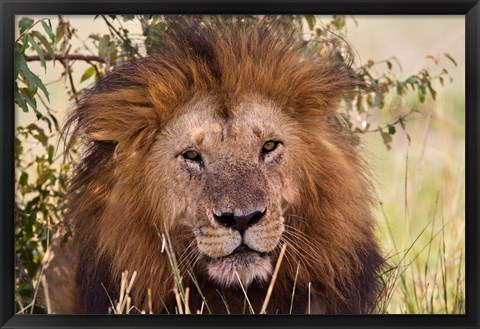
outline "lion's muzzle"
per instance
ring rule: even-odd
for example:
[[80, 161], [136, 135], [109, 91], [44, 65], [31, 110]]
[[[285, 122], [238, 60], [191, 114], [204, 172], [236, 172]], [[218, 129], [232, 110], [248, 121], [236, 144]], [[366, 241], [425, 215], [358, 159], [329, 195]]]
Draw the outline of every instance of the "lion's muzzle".
[[223, 158], [206, 165], [202, 195], [202, 201], [197, 205], [196, 222], [194, 230], [199, 251], [204, 257], [206, 267], [211, 278], [218, 283], [225, 286], [238, 284], [239, 279], [245, 286], [256, 280], [265, 281], [271, 273], [272, 263], [270, 252], [278, 246], [283, 230], [283, 217], [279, 199], [271, 197], [276, 194], [270, 190], [266, 171], [260, 164], [254, 161], [233, 162]]

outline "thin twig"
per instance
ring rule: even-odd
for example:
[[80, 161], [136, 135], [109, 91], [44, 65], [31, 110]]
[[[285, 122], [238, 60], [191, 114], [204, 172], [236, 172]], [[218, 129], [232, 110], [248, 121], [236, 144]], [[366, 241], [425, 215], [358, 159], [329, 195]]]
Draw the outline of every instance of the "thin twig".
[[[122, 36], [120, 32], [110, 23], [104, 15], [101, 15], [103, 19], [106, 23], [110, 30], [111, 31], [115, 33], [120, 39], [121, 40], [124, 42], [126, 41], [127, 36]], [[133, 48], [134, 49], [136, 54], [140, 57], [143, 57], [138, 51], [137, 49]]]
[[[103, 57], [93, 55], [73, 54], [55, 54], [53, 58], [50, 54], [44, 54], [44, 59], [47, 60], [80, 60], [89, 62], [90, 61], [94, 61], [102, 63], [106, 63]], [[30, 61], [39, 61], [40, 59], [39, 55], [30, 55], [25, 57], [26, 62]]]
[[70, 87], [74, 97], [76, 103], [80, 102], [79, 101], [77, 94], [76, 88], [75, 87], [73, 78], [70, 67], [67, 63], [68, 63], [68, 60], [64, 61], [61, 61], [60, 59], [60, 61], [64, 67], [68, 77], [68, 79], [70, 83]]
[[419, 111], [415, 109], [413, 109], [404, 115], [398, 116], [396, 120], [388, 124], [383, 126], [379, 126], [378, 128], [374, 129], [366, 129], [358, 131], [360, 133], [370, 133], [382, 131], [386, 129], [390, 126], [394, 126], [401, 123], [403, 121], [405, 121], [405, 119], [414, 113], [418, 113]]

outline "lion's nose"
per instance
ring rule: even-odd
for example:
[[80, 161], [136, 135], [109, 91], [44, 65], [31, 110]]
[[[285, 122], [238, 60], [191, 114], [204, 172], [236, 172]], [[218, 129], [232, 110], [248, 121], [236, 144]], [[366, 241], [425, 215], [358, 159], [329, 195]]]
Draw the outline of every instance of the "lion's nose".
[[246, 229], [258, 223], [266, 213], [266, 209], [261, 210], [257, 210], [245, 215], [243, 214], [239, 214], [228, 212], [223, 212], [218, 215], [214, 213], [214, 217], [217, 222], [222, 225], [239, 231], [243, 235]]

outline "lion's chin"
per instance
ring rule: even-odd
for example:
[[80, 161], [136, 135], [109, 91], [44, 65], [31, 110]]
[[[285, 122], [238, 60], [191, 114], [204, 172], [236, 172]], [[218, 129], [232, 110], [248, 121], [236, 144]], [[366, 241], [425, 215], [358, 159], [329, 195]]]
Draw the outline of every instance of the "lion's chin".
[[224, 287], [228, 287], [238, 285], [240, 280], [245, 287], [254, 281], [265, 282], [272, 271], [272, 266], [270, 256], [266, 255], [262, 255], [256, 252], [244, 252], [210, 260], [207, 265], [208, 274], [213, 280]]

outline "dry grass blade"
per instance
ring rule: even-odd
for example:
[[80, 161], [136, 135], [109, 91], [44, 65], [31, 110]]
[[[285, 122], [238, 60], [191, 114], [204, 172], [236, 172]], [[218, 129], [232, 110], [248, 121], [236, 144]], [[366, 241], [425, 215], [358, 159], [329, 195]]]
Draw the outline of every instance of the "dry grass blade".
[[124, 271], [122, 274], [120, 293], [119, 300], [115, 309], [114, 308], [114, 313], [118, 314], [122, 314], [126, 311], [127, 315], [130, 312], [131, 306], [130, 307], [131, 301], [130, 292], [131, 292], [137, 273], [135, 270], [132, 275], [129, 282], [128, 279], [128, 271]]
[[149, 314], [153, 314], [152, 296], [151, 288], [148, 288], [148, 302]]
[[[204, 307], [203, 306], [204, 304], [210, 314], [212, 314], [211, 310], [206, 302], [206, 299], [195, 276], [193, 272], [189, 271], [187, 271], [187, 272], [195, 286], [202, 299], [202, 308]], [[203, 308], [202, 311], [203, 314]]]
[[268, 288], [267, 293], [265, 298], [261, 309], [260, 314], [265, 314], [266, 309], [268, 305], [273, 289], [283, 258], [287, 247], [287, 243], [282, 244], [282, 248], [277, 261], [273, 275]]
[[189, 306], [189, 299], [190, 289], [191, 288], [187, 287], [185, 293], [185, 314], [191, 314]]
[[290, 305], [289, 314], [292, 314], [294, 298], [295, 294], [296, 287], [299, 271], [300, 267], [300, 263], [297, 263], [297, 267], [295, 276], [294, 283], [292, 291], [291, 301]]
[[44, 293], [45, 301], [47, 309], [47, 313], [50, 314], [51, 314], [51, 305], [49, 295], [48, 284], [47, 284], [45, 276], [42, 276], [41, 278], [41, 282], [44, 288]]
[[309, 282], [308, 285], [308, 314], [311, 314], [311, 282]]
[[184, 314], [183, 309], [181, 298], [179, 293], [178, 290], [176, 283], [175, 282], [175, 286], [173, 290], [175, 295], [178, 310], [178, 314]]
[[255, 314], [255, 313], [248, 297], [246, 291], [240, 278], [237, 271], [235, 271], [235, 274], [237, 278], [241, 288], [243, 292], [247, 302], [248, 303], [251, 314]]

